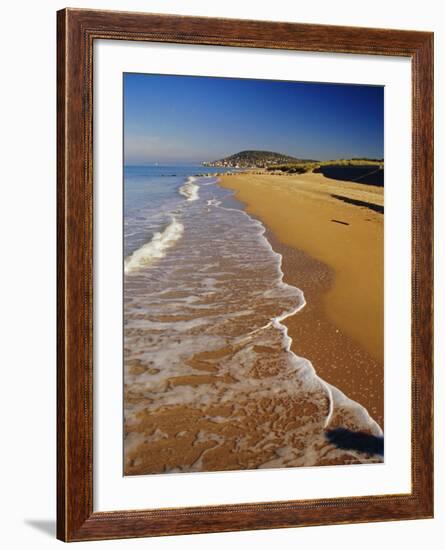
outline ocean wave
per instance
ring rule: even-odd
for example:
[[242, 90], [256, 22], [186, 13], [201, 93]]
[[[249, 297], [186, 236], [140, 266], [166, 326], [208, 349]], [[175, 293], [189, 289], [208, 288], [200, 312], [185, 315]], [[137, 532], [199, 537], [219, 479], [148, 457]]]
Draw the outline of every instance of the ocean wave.
[[213, 199], [207, 200], [207, 206], [217, 206], [221, 205], [221, 201], [218, 200], [214, 198]]
[[173, 218], [169, 225], [161, 232], [156, 232], [151, 240], [135, 251], [127, 258], [125, 259], [124, 268], [125, 273], [130, 273], [138, 270], [165, 256], [166, 250], [172, 247], [183, 236], [184, 226], [174, 218]]
[[186, 183], [179, 188], [179, 193], [184, 196], [185, 196], [188, 201], [194, 201], [199, 199], [199, 186], [193, 182], [197, 179], [192, 176], [187, 179]]

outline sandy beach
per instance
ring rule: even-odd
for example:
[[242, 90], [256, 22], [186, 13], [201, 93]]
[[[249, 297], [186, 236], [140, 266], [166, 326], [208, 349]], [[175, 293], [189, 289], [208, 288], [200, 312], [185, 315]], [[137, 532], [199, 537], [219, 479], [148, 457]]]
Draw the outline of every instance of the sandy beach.
[[[126, 262], [124, 352], [125, 475], [330, 465], [381, 462], [381, 454], [339, 446], [328, 438], [331, 431], [339, 428], [379, 437], [383, 426], [383, 371], [375, 341], [367, 340], [373, 329], [363, 331], [363, 343], [347, 331], [359, 321], [345, 318], [335, 308], [339, 269], [346, 254], [346, 265], [359, 266], [367, 273], [366, 252], [354, 260], [356, 248], [378, 246], [368, 229], [381, 230], [382, 214], [331, 198], [330, 193], [343, 194], [349, 200], [380, 200], [371, 196], [374, 190], [336, 182], [326, 184], [322, 176], [306, 176], [302, 185], [299, 177], [244, 174], [217, 179], [189, 177], [172, 190], [172, 214], [152, 239], [137, 250]], [[320, 241], [330, 238], [339, 262], [325, 258], [323, 241], [313, 250], [308, 242], [298, 240], [299, 232]], [[351, 298], [363, 318], [371, 317], [372, 292], [367, 292], [357, 304], [359, 293]], [[156, 260], [139, 270], [139, 259], [153, 253]], [[340, 288], [340, 298], [350, 301], [347, 285]], [[347, 282], [360, 274], [360, 268], [345, 274]], [[236, 189], [241, 201], [234, 200], [227, 186]], [[137, 216], [130, 227], [135, 227], [148, 216]], [[242, 214], [243, 204], [248, 206], [249, 216]], [[340, 233], [350, 238], [343, 243]]]
[[267, 236], [274, 249], [283, 255], [283, 269], [285, 281], [303, 290], [306, 300], [304, 309], [285, 321], [293, 341], [293, 352], [311, 361], [319, 376], [365, 407], [383, 429], [383, 188], [329, 179], [320, 174], [280, 175], [245, 173], [221, 177], [221, 185], [235, 191], [235, 197], [245, 204], [247, 212], [262, 221], [267, 228]]

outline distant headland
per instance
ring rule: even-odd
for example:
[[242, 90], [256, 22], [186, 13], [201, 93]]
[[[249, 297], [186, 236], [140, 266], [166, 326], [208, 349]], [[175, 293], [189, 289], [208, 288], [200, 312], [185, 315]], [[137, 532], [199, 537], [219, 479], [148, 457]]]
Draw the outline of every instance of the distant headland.
[[249, 168], [265, 168], [272, 166], [283, 164], [306, 162], [317, 162], [309, 159], [301, 159], [280, 153], [268, 151], [256, 150], [245, 150], [218, 160], [208, 162], [204, 162], [201, 164], [205, 166], [216, 167]]
[[275, 152], [256, 150], [245, 150], [218, 160], [207, 162], [202, 162], [203, 166], [212, 167], [231, 168], [243, 170], [259, 169], [278, 174], [287, 174], [322, 173], [328, 178], [355, 182], [378, 186], [384, 186], [384, 160], [380, 159], [364, 157], [360, 158], [338, 159], [321, 161], [312, 159], [303, 159]]

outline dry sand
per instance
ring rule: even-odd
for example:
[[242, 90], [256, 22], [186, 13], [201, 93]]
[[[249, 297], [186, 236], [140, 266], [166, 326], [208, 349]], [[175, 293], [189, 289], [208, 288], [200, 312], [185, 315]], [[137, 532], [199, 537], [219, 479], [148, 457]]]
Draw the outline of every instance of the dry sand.
[[349, 397], [366, 407], [373, 417], [383, 428], [383, 214], [370, 208], [349, 203], [334, 196], [369, 204], [378, 209], [383, 206], [383, 188], [354, 183], [331, 180], [320, 174], [278, 175], [246, 173], [221, 177], [221, 184], [236, 191], [236, 198], [244, 203], [248, 212], [262, 221], [268, 229], [268, 237], [276, 251], [283, 255], [283, 270], [286, 282], [296, 285], [304, 291], [307, 304], [301, 312], [286, 320], [290, 336], [294, 339], [293, 352], [311, 360], [319, 376], [340, 389]]

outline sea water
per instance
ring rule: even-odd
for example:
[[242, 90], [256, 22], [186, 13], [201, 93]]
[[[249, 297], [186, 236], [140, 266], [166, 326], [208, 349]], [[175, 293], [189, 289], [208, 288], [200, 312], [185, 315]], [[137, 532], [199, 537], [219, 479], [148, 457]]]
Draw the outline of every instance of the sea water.
[[[284, 282], [280, 255], [275, 252], [266, 238], [263, 224], [247, 214], [233, 197], [233, 192], [219, 186], [217, 176], [198, 176], [215, 170], [190, 165], [170, 166], [129, 166], [124, 169], [124, 385], [125, 455], [127, 473], [191, 472], [218, 469], [301, 466], [337, 463], [343, 454], [326, 440], [325, 431], [332, 426], [341, 425], [379, 435], [382, 431], [362, 407], [319, 378], [311, 363], [297, 354], [298, 343], [292, 342], [282, 321], [305, 306], [302, 290]], [[197, 419], [178, 431], [162, 428], [170, 411]], [[198, 455], [179, 452], [190, 435], [191, 445], [203, 450]], [[370, 459], [350, 451], [344, 462], [364, 462]], [[227, 466], [218, 455], [231, 457]]]

